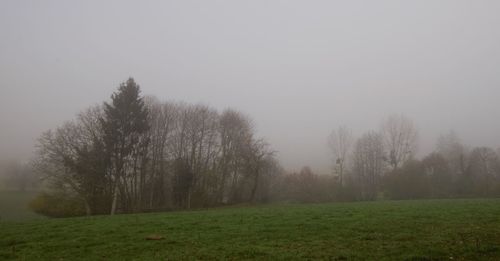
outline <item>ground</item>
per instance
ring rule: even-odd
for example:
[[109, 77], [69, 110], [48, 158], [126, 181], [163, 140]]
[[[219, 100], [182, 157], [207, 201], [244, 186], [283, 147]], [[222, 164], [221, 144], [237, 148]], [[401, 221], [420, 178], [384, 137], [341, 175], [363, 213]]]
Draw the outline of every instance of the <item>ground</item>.
[[322, 260], [500, 260], [500, 200], [496, 199], [463, 200], [391, 201], [347, 203], [271, 205], [163, 213], [142, 214], [56, 219], [35, 220], [19, 222], [6, 221], [0, 222], [0, 259], [37, 260], [210, 260], [218, 259], [241, 260], [297, 260], [301, 259]]

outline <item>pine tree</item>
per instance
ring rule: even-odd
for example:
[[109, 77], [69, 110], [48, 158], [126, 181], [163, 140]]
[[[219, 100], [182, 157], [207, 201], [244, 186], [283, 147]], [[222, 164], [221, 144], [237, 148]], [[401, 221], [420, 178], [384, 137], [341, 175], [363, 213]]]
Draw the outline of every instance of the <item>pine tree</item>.
[[114, 181], [114, 188], [111, 214], [115, 213], [117, 205], [118, 194], [122, 200], [123, 208], [127, 211], [137, 195], [137, 164], [138, 156], [137, 154], [142, 146], [147, 146], [148, 141], [144, 138], [144, 134], [149, 130], [149, 125], [147, 119], [148, 115], [148, 111], [140, 94], [140, 87], [135, 82], [133, 78], [129, 78], [128, 80], [120, 85], [117, 91], [111, 96], [112, 104], [104, 103], [104, 116], [101, 120], [104, 131], [104, 141], [112, 166], [112, 174]]

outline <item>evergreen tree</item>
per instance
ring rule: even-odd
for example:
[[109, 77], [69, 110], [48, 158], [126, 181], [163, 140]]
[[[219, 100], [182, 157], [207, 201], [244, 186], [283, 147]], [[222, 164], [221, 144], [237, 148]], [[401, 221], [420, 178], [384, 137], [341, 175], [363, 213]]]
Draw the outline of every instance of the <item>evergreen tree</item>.
[[140, 151], [141, 152], [146, 150], [140, 149], [148, 145], [148, 141], [143, 135], [149, 130], [148, 117], [148, 111], [140, 94], [140, 87], [136, 83], [133, 78], [129, 78], [128, 80], [120, 85], [117, 91], [111, 96], [112, 104], [104, 103], [104, 116], [101, 120], [104, 131], [104, 141], [112, 167], [112, 173], [114, 185], [113, 199], [111, 211], [111, 215], [115, 213], [117, 205], [118, 196], [120, 196], [122, 206], [125, 211], [129, 211], [132, 206], [136, 201], [138, 193], [141, 193], [140, 188], [138, 192], [137, 184], [141, 184], [141, 181], [137, 182], [138, 176], [138, 166], [142, 166], [137, 162]]

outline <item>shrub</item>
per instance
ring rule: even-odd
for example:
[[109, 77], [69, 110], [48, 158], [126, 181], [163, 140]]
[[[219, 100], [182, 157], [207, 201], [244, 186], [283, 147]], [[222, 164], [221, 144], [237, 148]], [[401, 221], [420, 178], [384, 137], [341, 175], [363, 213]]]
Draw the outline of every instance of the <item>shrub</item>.
[[78, 199], [74, 196], [61, 193], [53, 193], [41, 192], [37, 197], [30, 202], [30, 208], [35, 212], [42, 215], [50, 217], [64, 217], [81, 216], [85, 215], [85, 211], [84, 204]]
[[411, 160], [406, 163], [400, 168], [386, 174], [383, 179], [383, 183], [385, 190], [383, 194], [391, 199], [401, 200], [402, 199], [414, 199], [429, 198], [429, 182], [422, 163], [416, 160]]

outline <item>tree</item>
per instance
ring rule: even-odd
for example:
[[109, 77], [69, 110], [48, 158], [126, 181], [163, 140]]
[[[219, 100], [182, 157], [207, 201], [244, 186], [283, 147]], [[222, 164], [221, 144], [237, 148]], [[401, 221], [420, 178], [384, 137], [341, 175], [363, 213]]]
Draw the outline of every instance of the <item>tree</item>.
[[392, 115], [382, 124], [382, 131], [386, 148], [388, 150], [389, 162], [393, 170], [397, 169], [399, 167], [405, 162], [411, 159], [416, 151], [417, 145], [417, 131], [412, 121], [408, 118], [402, 115]]
[[252, 137], [248, 137], [246, 146], [245, 157], [247, 165], [247, 169], [252, 177], [253, 175], [253, 183], [250, 196], [250, 202], [254, 203], [256, 193], [263, 170], [272, 157], [274, 153], [273, 151], [269, 150], [269, 146], [264, 140], [260, 139], [256, 140], [252, 139]]
[[119, 194], [126, 212], [132, 209], [141, 208], [144, 176], [141, 174], [138, 182], [138, 172], [143, 171], [142, 167], [145, 162], [138, 162], [139, 156], [146, 152], [149, 140], [143, 135], [149, 130], [148, 117], [148, 111], [140, 94], [140, 87], [135, 82], [132, 77], [120, 85], [117, 91], [111, 96], [112, 104], [104, 103], [104, 116], [101, 121], [102, 127], [104, 131], [104, 142], [106, 150], [109, 153], [113, 176], [113, 198], [111, 210], [111, 215], [116, 212], [118, 198]]
[[4, 181], [4, 185], [8, 188], [16, 189], [20, 191], [24, 191], [31, 188], [35, 188], [37, 185], [37, 179], [33, 172], [32, 168], [29, 164], [17, 161], [10, 161], [4, 166], [0, 166], [0, 179], [3, 175]]
[[353, 175], [355, 175], [355, 180], [356, 184], [359, 188], [361, 200], [372, 200], [376, 198], [379, 181], [384, 171], [385, 154], [383, 144], [383, 139], [382, 135], [373, 131], [371, 131], [366, 133], [356, 141], [353, 153]]
[[34, 163], [35, 168], [45, 179], [49, 180], [55, 190], [68, 191], [72, 194], [74, 194], [84, 203], [87, 215], [95, 213], [102, 213], [102, 210], [106, 208], [102, 202], [107, 202], [110, 194], [109, 186], [108, 163], [104, 148], [102, 141], [102, 130], [97, 122], [102, 113], [101, 107], [94, 107], [84, 112], [80, 113], [76, 121], [71, 121], [58, 128], [54, 131], [49, 131], [43, 134], [38, 143], [37, 157]]
[[414, 199], [425, 198], [429, 196], [429, 185], [428, 178], [424, 169], [424, 165], [419, 160], [407, 160], [404, 165], [399, 168], [388, 173], [384, 178], [384, 186], [388, 197], [392, 199]]
[[296, 179], [295, 189], [297, 194], [295, 199], [301, 202], [315, 202], [317, 198], [318, 193], [316, 184], [318, 177], [313, 172], [309, 166], [304, 166], [296, 176], [297, 180]]
[[194, 177], [191, 167], [189, 163], [186, 159], [178, 158], [174, 163], [175, 174], [173, 178], [173, 182], [174, 184], [173, 189], [173, 193], [174, 201], [177, 206], [182, 207], [190, 208], [190, 203]]
[[280, 187], [281, 178], [285, 171], [276, 158], [272, 156], [269, 156], [264, 159], [264, 163], [261, 172], [258, 186], [255, 193], [254, 200], [258, 202], [266, 203], [271, 201], [275, 199], [276, 193], [279, 193]]
[[428, 178], [429, 182], [429, 192], [431, 197], [436, 198], [450, 197], [454, 191], [452, 191], [453, 185], [453, 175], [448, 162], [440, 153], [434, 152], [425, 157], [422, 161], [423, 169], [424, 167], [425, 174]]
[[466, 147], [462, 143], [460, 139], [456, 133], [452, 130], [446, 134], [440, 136], [437, 141], [436, 147], [436, 151], [444, 157], [447, 161], [452, 172], [456, 178], [465, 174], [467, 168], [468, 162], [468, 151]]
[[[219, 176], [217, 202], [220, 203], [224, 202], [229, 195], [225, 195], [228, 190], [236, 190], [236, 184], [241, 171], [241, 164], [243, 155], [242, 151], [245, 145], [246, 137], [253, 136], [253, 129], [249, 118], [241, 113], [231, 109], [225, 109], [222, 113], [219, 119], [218, 130], [220, 146], [220, 153], [218, 163]], [[232, 176], [234, 182], [230, 182]]]
[[499, 167], [500, 161], [496, 153], [492, 148], [486, 147], [477, 147], [472, 150], [470, 154], [468, 168], [465, 177], [467, 184], [462, 184], [469, 188], [467, 192], [473, 195], [492, 196], [499, 192], [496, 187], [500, 179]]
[[[153, 97], [141, 98], [139, 86], [130, 78], [112, 95], [110, 103], [105, 102], [102, 107], [92, 108], [79, 115], [77, 119], [43, 135], [40, 141], [40, 151], [38, 159], [38, 171], [47, 173], [54, 184], [52, 194], [47, 197], [42, 196], [38, 202], [57, 202], [58, 198], [66, 196], [72, 200], [62, 204], [70, 205], [75, 201], [82, 201], [82, 206], [66, 213], [73, 216], [85, 208], [88, 214], [146, 211], [177, 208], [206, 207], [226, 203], [265, 201], [272, 197], [270, 190], [278, 183], [276, 173], [282, 172], [269, 145], [263, 139], [257, 139], [249, 117], [229, 108], [221, 114], [210, 106], [180, 103], [162, 102]], [[50, 208], [37, 204], [40, 213], [54, 213]]]
[[328, 139], [328, 144], [330, 149], [333, 154], [334, 168], [335, 172], [338, 174], [340, 186], [343, 186], [343, 178], [346, 165], [347, 157], [352, 145], [352, 131], [345, 126], [341, 126], [335, 131], [334, 129], [331, 133]]
[[197, 204], [206, 205], [215, 197], [216, 191], [211, 188], [214, 179], [219, 146], [218, 139], [218, 114], [216, 110], [204, 105], [195, 105], [193, 106], [183, 105], [179, 110], [179, 114], [174, 136], [172, 152], [176, 161], [181, 161], [189, 166], [191, 178], [190, 183], [186, 184], [186, 199], [182, 201], [184, 205], [178, 207], [183, 207], [190, 208], [193, 201]]
[[150, 128], [147, 134], [150, 140], [149, 147], [149, 152], [147, 190], [148, 190], [147, 207], [151, 210], [157, 208], [171, 207], [171, 201], [172, 187], [171, 182], [173, 170], [170, 163], [173, 161], [171, 148], [173, 143], [174, 133], [176, 126], [179, 113], [179, 105], [167, 102], [162, 103], [153, 97], [146, 97], [145, 102], [149, 112], [148, 117]]
[[486, 147], [477, 147], [479, 148], [474, 148], [470, 154], [470, 158], [469, 169], [477, 176], [496, 176], [496, 166], [498, 159], [496, 152], [492, 148]]

